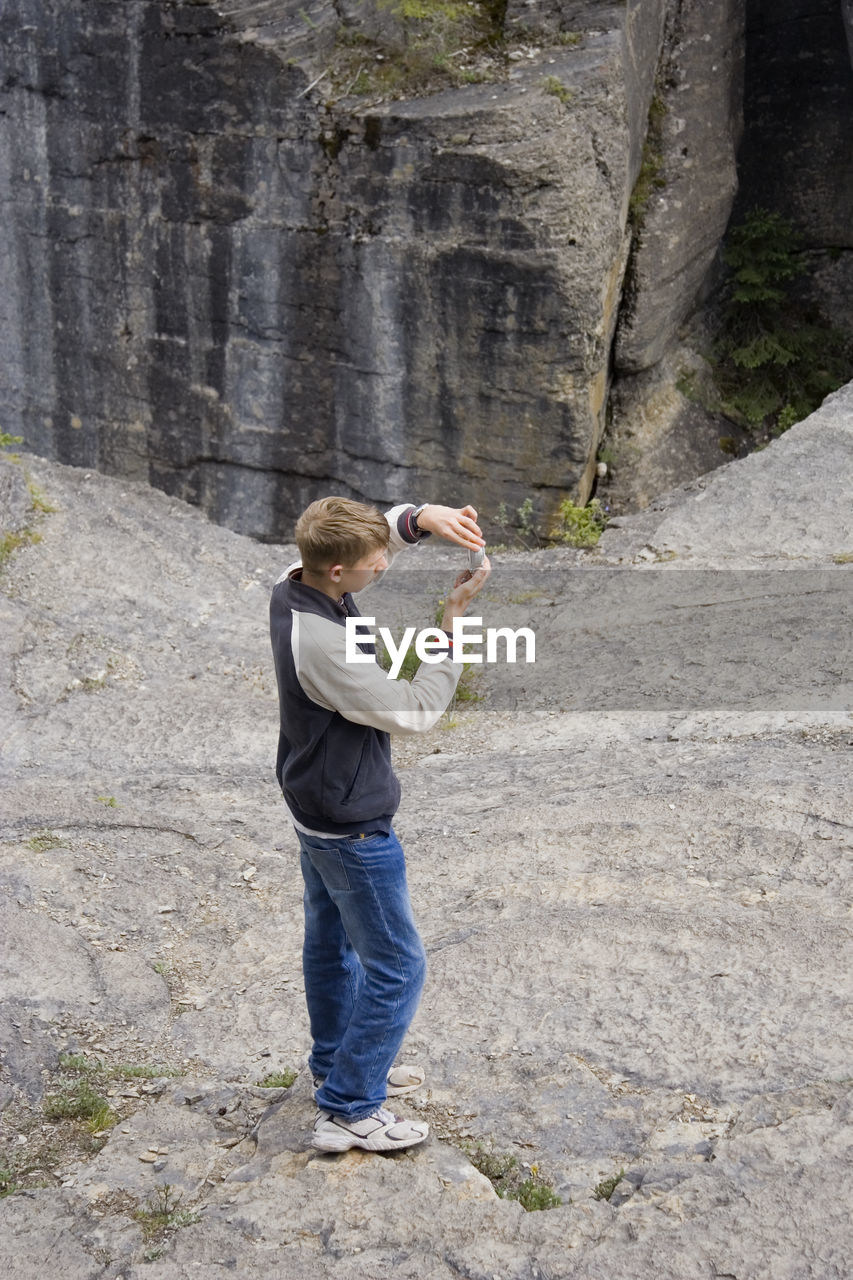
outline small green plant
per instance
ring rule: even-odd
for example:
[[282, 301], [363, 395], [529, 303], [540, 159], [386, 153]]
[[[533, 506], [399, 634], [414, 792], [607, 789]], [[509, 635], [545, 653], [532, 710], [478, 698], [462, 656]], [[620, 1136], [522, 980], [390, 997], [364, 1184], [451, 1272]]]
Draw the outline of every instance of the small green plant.
[[17, 549], [36, 544], [42, 540], [41, 535], [37, 530], [25, 529], [0, 535], [0, 567], [4, 564]]
[[653, 193], [665, 187], [666, 182], [662, 172], [663, 166], [663, 145], [662, 128], [667, 109], [661, 93], [655, 93], [651, 101], [648, 116], [646, 137], [644, 141], [640, 169], [629, 202], [629, 216], [634, 229], [638, 232], [642, 227], [649, 202]]
[[[412, 644], [407, 647], [400, 666], [399, 677], [408, 681], [413, 679], [420, 665], [420, 660], [417, 656], [414, 645]], [[384, 670], [390, 671], [392, 663], [391, 655], [384, 645], [380, 640], [377, 644], [377, 661]]]
[[15, 1151], [7, 1161], [13, 1175], [10, 1181], [27, 1190], [52, 1183], [60, 1168], [68, 1168], [70, 1159], [86, 1159], [103, 1147], [110, 1129], [140, 1103], [136, 1092], [127, 1089], [115, 1090], [112, 1084], [114, 1080], [134, 1079], [137, 1075], [158, 1076], [183, 1074], [167, 1067], [150, 1067], [127, 1064], [111, 1065], [92, 1055], [80, 1053], [63, 1053], [59, 1056], [58, 1069], [47, 1089], [39, 1111], [16, 1122], [28, 1135], [27, 1147]]
[[357, 73], [350, 85], [349, 92], [357, 96], [367, 96], [375, 91], [375, 85], [368, 71], [362, 68]]
[[480, 669], [469, 662], [463, 662], [462, 671], [455, 690], [454, 699], [451, 706], [457, 703], [476, 703], [484, 700], [484, 696], [477, 687], [476, 683], [479, 677]]
[[114, 1124], [117, 1118], [106, 1099], [93, 1089], [89, 1081], [82, 1078], [58, 1093], [50, 1095], [46, 1098], [43, 1107], [45, 1117], [50, 1121], [73, 1120], [87, 1120], [90, 1132], [95, 1133], [110, 1127]]
[[96, 1073], [101, 1069], [102, 1065], [99, 1059], [90, 1059], [82, 1054], [60, 1054], [59, 1059], [59, 1066], [64, 1071], [68, 1071], [88, 1073]]
[[44, 514], [55, 513], [59, 508], [47, 498], [43, 491], [32, 479], [27, 478], [27, 487], [29, 494], [32, 507], [35, 511]]
[[114, 808], [118, 807], [118, 803], [114, 796], [110, 796], [102, 795], [97, 797], [97, 801], [109, 808]]
[[521, 1184], [511, 1198], [516, 1199], [527, 1212], [541, 1211], [561, 1206], [562, 1201], [549, 1184], [539, 1179], [538, 1175], [532, 1175]]
[[108, 1069], [111, 1077], [122, 1079], [158, 1079], [168, 1077], [179, 1077], [182, 1073], [180, 1069], [164, 1065], [130, 1064], [118, 1064]]
[[518, 1166], [517, 1158], [513, 1155], [497, 1154], [478, 1144], [468, 1144], [463, 1149], [471, 1162], [495, 1187], [499, 1195], [506, 1189]]
[[634, 226], [642, 226], [651, 196], [655, 191], [663, 189], [667, 183], [661, 173], [663, 162], [662, 155], [646, 143], [644, 149], [639, 173], [629, 201], [629, 213]]
[[[199, 1223], [201, 1215], [198, 1211], [180, 1208], [184, 1193], [175, 1194], [175, 1189], [171, 1184], [165, 1183], [157, 1187], [145, 1207], [137, 1210], [133, 1215], [141, 1227], [146, 1239], [158, 1238], [162, 1241], [168, 1231]], [[159, 1255], [150, 1250], [152, 1258]]]
[[338, 34], [330, 76], [337, 92], [365, 96], [394, 97], [432, 90], [443, 86], [483, 81], [504, 73], [501, 50], [506, 0], [378, 0], [379, 5], [391, 18], [382, 34], [371, 38], [344, 28]]
[[[29, 526], [0, 534], [0, 567], [4, 566], [14, 552], [26, 546], [34, 545], [42, 541], [42, 535], [35, 527]], [[26, 481], [31, 503], [31, 509], [37, 518], [58, 509], [50, 503], [37, 485], [27, 476]], [[0, 449], [7, 449], [12, 445], [22, 443], [22, 437], [11, 435], [5, 432], [0, 432]], [[9, 455], [13, 461], [21, 461], [16, 455]]]
[[63, 841], [51, 831], [43, 831], [35, 834], [27, 840], [27, 847], [34, 852], [46, 852], [61, 846]]
[[547, 594], [539, 588], [510, 594], [507, 598], [507, 602], [511, 604], [523, 604], [542, 599]]
[[515, 521], [511, 519], [506, 503], [500, 503], [496, 515], [496, 522], [506, 540], [506, 545], [527, 550], [533, 549], [541, 545], [542, 540], [539, 535], [536, 520], [533, 498], [528, 495], [515, 510]]
[[609, 508], [595, 497], [585, 506], [577, 505], [568, 497], [559, 504], [556, 517], [547, 536], [542, 533], [536, 523], [533, 499], [528, 496], [516, 510], [517, 523], [511, 523], [506, 503], [500, 503], [496, 516], [496, 522], [507, 540], [502, 546], [503, 550], [514, 545], [527, 550], [554, 544], [568, 545], [582, 548], [596, 546], [609, 518]]
[[47, 1170], [45, 1157], [56, 1154], [56, 1150], [51, 1143], [38, 1142], [39, 1126], [34, 1129], [24, 1121], [21, 1127], [27, 1129], [28, 1142], [25, 1148], [16, 1148], [7, 1154], [6, 1161], [0, 1169], [0, 1199], [10, 1196], [22, 1191], [29, 1192], [52, 1185], [46, 1176]]
[[284, 1069], [278, 1072], [272, 1072], [257, 1082], [259, 1087], [268, 1088], [280, 1088], [287, 1089], [292, 1086], [297, 1077], [298, 1072], [291, 1069]]
[[598, 498], [594, 498], [585, 506], [576, 505], [569, 497], [560, 502], [556, 520], [552, 528], [551, 537], [555, 542], [580, 548], [589, 548], [597, 544], [607, 523], [608, 513]]
[[528, 1213], [558, 1207], [562, 1202], [548, 1181], [542, 1178], [538, 1164], [534, 1163], [526, 1167], [528, 1172], [519, 1167], [517, 1158], [512, 1155], [495, 1153], [478, 1142], [462, 1144], [461, 1148], [470, 1161], [491, 1183], [500, 1199], [517, 1200]]
[[616, 1187], [624, 1176], [624, 1168], [615, 1175], [609, 1178], [603, 1180], [593, 1189], [593, 1195], [596, 1200], [605, 1200], [609, 1201]]
[[534, 504], [532, 499], [529, 495], [524, 500], [519, 508], [517, 508], [517, 514], [519, 518], [519, 523], [522, 536], [534, 539], [538, 537], [535, 524]]
[[455, 24], [467, 17], [467, 5], [456, 0], [380, 0], [380, 5], [405, 21], [420, 22], [435, 24]]
[[[483, 700], [483, 695], [478, 692], [476, 683], [479, 673], [470, 662], [464, 662], [451, 707], [458, 702], [477, 702]], [[405, 651], [399, 671], [398, 677], [409, 681], [413, 679], [420, 666], [421, 661], [416, 652], [414, 644], [410, 644]], [[377, 645], [377, 661], [384, 670], [390, 671], [392, 664], [392, 657], [379, 638]], [[443, 598], [438, 601], [434, 616], [434, 627], [440, 631], [445, 602]]]
[[848, 551], [846, 552], [842, 552], [836, 553], [833, 557], [833, 562], [837, 564], [846, 564], [853, 563], [853, 551]]
[[563, 105], [568, 106], [572, 101], [574, 96], [573, 91], [566, 86], [556, 77], [551, 75], [546, 77], [542, 83], [543, 90], [546, 94], [556, 97]]
[[[464, 662], [455, 693], [455, 702], [477, 702], [483, 700], [483, 696], [476, 690], [475, 683], [478, 674], [470, 662]], [[399, 672], [398, 678], [411, 681], [422, 663], [416, 653], [414, 645], [410, 645], [405, 652]], [[380, 644], [377, 649], [377, 660], [384, 670], [390, 670], [392, 660], [386, 649]]]
[[107, 1079], [153, 1079], [178, 1076], [182, 1074], [178, 1069], [158, 1064], [135, 1064], [121, 1063], [113, 1065], [107, 1065], [100, 1059], [79, 1054], [60, 1054], [59, 1065], [62, 1071]]
[[[88, 693], [96, 692], [102, 690], [106, 685], [107, 678], [106, 672], [98, 676], [86, 676], [79, 680], [73, 687], [78, 688], [83, 692]], [[103, 798], [104, 802], [110, 798]]]
[[676, 377], [675, 382], [676, 389], [684, 398], [694, 402], [698, 400], [699, 394], [697, 387], [697, 374], [695, 369], [681, 367]]

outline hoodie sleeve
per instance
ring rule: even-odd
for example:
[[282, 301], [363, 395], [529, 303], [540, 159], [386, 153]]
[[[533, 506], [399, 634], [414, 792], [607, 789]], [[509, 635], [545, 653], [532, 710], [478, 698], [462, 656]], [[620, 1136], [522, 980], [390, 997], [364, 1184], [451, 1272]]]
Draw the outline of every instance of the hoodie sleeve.
[[[418, 508], [413, 503], [406, 503], [394, 507], [384, 513], [389, 526], [390, 536], [388, 549], [386, 555], [389, 569], [400, 551], [409, 546], [416, 545], [421, 541], [432, 536], [429, 531], [413, 531], [411, 525], [411, 516]], [[362, 591], [366, 590], [380, 582], [388, 570], [386, 569], [365, 586]]]
[[391, 537], [390, 547], [396, 552], [406, 546], [417, 543], [432, 536], [431, 532], [419, 529], [415, 531], [412, 527], [411, 519], [414, 512], [421, 509], [410, 503], [404, 503], [390, 509], [384, 513], [390, 529]]
[[386, 672], [374, 661], [346, 662], [346, 628], [312, 613], [294, 612], [291, 642], [296, 675], [302, 689], [313, 702], [353, 722], [391, 733], [415, 733], [427, 731], [436, 724], [453, 696], [462, 670], [462, 664], [453, 662], [449, 656], [436, 663], [422, 663], [412, 681], [389, 679]]

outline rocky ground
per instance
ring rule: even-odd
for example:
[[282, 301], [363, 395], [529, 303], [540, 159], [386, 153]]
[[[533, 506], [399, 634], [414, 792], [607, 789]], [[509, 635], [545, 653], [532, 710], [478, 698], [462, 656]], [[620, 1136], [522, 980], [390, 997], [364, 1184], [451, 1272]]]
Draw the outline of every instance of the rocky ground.
[[[398, 1106], [431, 1119], [430, 1142], [394, 1157], [314, 1154], [307, 1144], [312, 1114], [300, 969], [300, 881], [272, 772], [277, 708], [266, 634], [267, 593], [290, 552], [243, 539], [155, 491], [30, 457], [0, 467], [2, 527], [22, 534], [3, 565], [0, 622], [8, 663], [0, 686], [4, 801], [0, 834], [3, 1148], [0, 1254], [19, 1280], [59, 1273], [67, 1280], [341, 1277], [496, 1280], [726, 1277], [821, 1280], [849, 1275], [851, 1143], [850, 908], [853, 387], [775, 443], [608, 529], [597, 551], [499, 555], [481, 608], [486, 624], [533, 628], [537, 662], [484, 666], [465, 681], [479, 700], [459, 701], [432, 733], [395, 744], [405, 794], [397, 825], [408, 851], [413, 899], [431, 960], [428, 987], [405, 1051], [427, 1069], [427, 1087]], [[460, 556], [425, 545], [390, 575], [374, 594], [378, 619], [426, 626]]]

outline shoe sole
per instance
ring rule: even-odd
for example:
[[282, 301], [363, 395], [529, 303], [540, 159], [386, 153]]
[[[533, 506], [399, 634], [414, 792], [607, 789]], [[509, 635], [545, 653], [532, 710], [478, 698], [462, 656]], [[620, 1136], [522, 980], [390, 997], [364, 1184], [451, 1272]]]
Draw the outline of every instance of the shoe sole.
[[339, 1134], [315, 1134], [312, 1140], [312, 1146], [320, 1151], [337, 1153], [356, 1148], [371, 1152], [402, 1150], [421, 1143], [428, 1137], [428, 1132], [411, 1138], [395, 1140], [382, 1136], [374, 1138], [363, 1138], [342, 1132]]

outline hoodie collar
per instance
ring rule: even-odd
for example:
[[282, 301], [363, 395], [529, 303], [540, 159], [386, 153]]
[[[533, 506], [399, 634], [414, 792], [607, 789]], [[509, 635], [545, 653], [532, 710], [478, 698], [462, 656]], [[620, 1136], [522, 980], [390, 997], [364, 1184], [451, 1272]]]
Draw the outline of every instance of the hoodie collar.
[[291, 607], [304, 612], [309, 612], [338, 621], [348, 616], [359, 616], [359, 612], [355, 605], [351, 595], [347, 593], [339, 600], [334, 600], [325, 593], [302, 582], [301, 577], [301, 565], [295, 567], [287, 573], [284, 583]]

